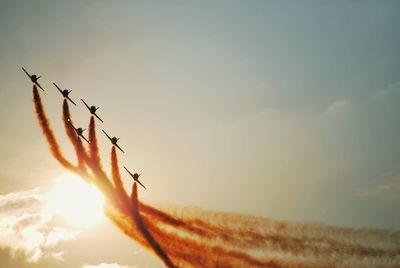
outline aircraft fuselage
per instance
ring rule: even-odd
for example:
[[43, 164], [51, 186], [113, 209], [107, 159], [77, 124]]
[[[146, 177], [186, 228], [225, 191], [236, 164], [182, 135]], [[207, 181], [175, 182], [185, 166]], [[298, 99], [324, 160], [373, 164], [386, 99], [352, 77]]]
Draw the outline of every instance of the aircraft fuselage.
[[91, 106], [90, 108], [90, 112], [93, 114], [95, 114], [96, 111], [96, 107], [95, 106]]
[[116, 137], [113, 137], [111, 140], [112, 144], [116, 145], [118, 140]]
[[82, 135], [83, 131], [83, 129], [81, 128], [77, 128], [78, 135]]
[[30, 77], [32, 82], [35, 83], [36, 83], [38, 79], [37, 75], [31, 75]]
[[69, 93], [67, 89], [65, 89], [62, 91], [62, 95], [65, 97], [68, 97]]

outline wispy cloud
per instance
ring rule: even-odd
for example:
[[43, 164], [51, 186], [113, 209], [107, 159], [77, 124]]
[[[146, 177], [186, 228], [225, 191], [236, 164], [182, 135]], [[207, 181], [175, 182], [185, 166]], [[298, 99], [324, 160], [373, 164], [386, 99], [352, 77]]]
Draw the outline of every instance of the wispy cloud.
[[328, 106], [327, 110], [328, 112], [332, 112], [340, 110], [348, 106], [351, 103], [347, 100], [343, 99], [339, 99], [334, 101]]
[[400, 200], [400, 170], [398, 167], [397, 169], [384, 175], [379, 179], [379, 183], [372, 187], [362, 189], [356, 194], [361, 197], [381, 198], [395, 200]]
[[19, 252], [23, 252], [26, 256], [27, 260], [31, 262], [36, 262], [42, 258], [50, 258], [60, 260], [63, 258], [63, 252], [53, 249], [62, 241], [75, 239], [78, 234], [78, 232], [54, 225], [53, 216], [44, 210], [46, 200], [44, 195], [37, 188], [32, 190], [11, 193], [4, 195], [0, 195], [0, 247], [11, 249], [12, 254]]
[[137, 265], [133, 266], [122, 265], [115, 263], [101, 263], [99, 264], [94, 265], [90, 264], [86, 264], [81, 268], [135, 268], [139, 267]]
[[359, 191], [358, 196], [365, 197], [374, 197], [385, 198], [389, 199], [400, 200], [400, 180], [396, 180], [398, 181], [386, 181], [372, 188]]

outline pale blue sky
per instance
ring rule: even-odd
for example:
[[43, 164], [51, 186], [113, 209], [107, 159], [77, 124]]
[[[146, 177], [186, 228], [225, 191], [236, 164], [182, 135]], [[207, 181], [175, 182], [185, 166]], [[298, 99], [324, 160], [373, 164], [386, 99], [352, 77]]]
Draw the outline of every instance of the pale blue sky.
[[[52, 80], [73, 90], [70, 97], [75, 100], [84, 99], [101, 107], [98, 114], [105, 120], [104, 129], [121, 138], [120, 144], [128, 153], [120, 157], [121, 163], [144, 172], [143, 179], [150, 189], [141, 195], [144, 199], [164, 203], [195, 205], [203, 208], [246, 213], [270, 218], [320, 222], [357, 227], [400, 228], [399, 206], [400, 196], [400, 50], [400, 5], [397, 1], [104, 1], [12, 1], [2, 4], [0, 19], [0, 72], [0, 122], [3, 127], [0, 136], [0, 192], [5, 193], [39, 186], [45, 188], [52, 177], [65, 172], [51, 157], [33, 115], [30, 84], [20, 67], [42, 75], [42, 83], [48, 92], [42, 95], [56, 133], [62, 135], [60, 112], [61, 97], [51, 85]], [[72, 110], [77, 122], [84, 126], [88, 121], [88, 115], [83, 105]], [[108, 164], [109, 143], [100, 136], [104, 165]], [[62, 144], [67, 145], [66, 137], [62, 136]], [[72, 150], [64, 149], [72, 158]], [[127, 185], [132, 182], [125, 176]]]

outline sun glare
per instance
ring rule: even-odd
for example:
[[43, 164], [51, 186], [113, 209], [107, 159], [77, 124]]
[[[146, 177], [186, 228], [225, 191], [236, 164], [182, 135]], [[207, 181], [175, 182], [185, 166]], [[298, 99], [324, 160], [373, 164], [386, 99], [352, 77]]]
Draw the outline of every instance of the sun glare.
[[102, 220], [104, 216], [103, 211], [103, 207], [104, 201], [103, 197], [97, 189], [93, 186], [88, 184], [76, 175], [70, 174], [66, 174], [56, 178], [53, 186], [48, 195], [48, 208], [51, 213], [60, 216], [68, 222], [78, 227], [89, 227], [94, 225]]

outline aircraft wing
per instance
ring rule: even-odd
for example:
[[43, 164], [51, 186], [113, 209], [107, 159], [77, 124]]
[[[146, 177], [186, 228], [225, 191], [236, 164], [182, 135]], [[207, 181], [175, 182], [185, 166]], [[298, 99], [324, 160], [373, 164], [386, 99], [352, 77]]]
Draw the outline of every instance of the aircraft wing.
[[95, 116], [103, 123], [105, 122], [96, 114], [93, 115]]
[[82, 98], [81, 100], [84, 104], [89, 110], [90, 112], [90, 108], [87, 104]]
[[102, 130], [104, 134], [105, 134], [108, 138], [112, 143], [112, 140], [110, 136], [103, 130]]
[[61, 90], [55, 82], [53, 82], [53, 85], [58, 89], [61, 94], [63, 94], [62, 90]]
[[125, 153], [119, 146], [118, 144], [114, 144], [116, 147], [124, 153]]
[[124, 165], [124, 169], [133, 177], [133, 175]]
[[136, 180], [145, 190], [146, 188], [139, 180]]
[[78, 131], [74, 126], [70, 120], [68, 119], [69, 124], [70, 124], [75, 131], [77, 134], [78, 132]]
[[67, 99], [76, 106], [76, 103], [69, 98], [69, 96], [67, 96]]
[[89, 144], [91, 143], [82, 135], [78, 135], [81, 137]]
[[35, 82], [36, 85], [44, 91], [45, 91], [42, 87], [38, 82]]
[[31, 78], [30, 74], [26, 71], [24, 67], [22, 67], [22, 70], [27, 74], [29, 78]]

